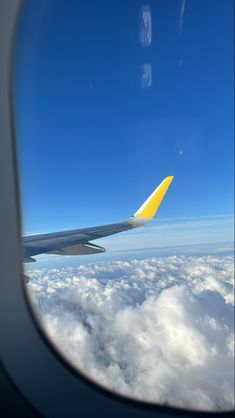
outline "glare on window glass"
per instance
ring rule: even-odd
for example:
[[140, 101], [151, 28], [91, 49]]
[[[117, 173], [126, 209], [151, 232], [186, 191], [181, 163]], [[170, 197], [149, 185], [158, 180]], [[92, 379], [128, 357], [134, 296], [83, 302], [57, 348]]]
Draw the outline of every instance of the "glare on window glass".
[[220, 0], [132, 1], [47, 1], [33, 2], [26, 0], [19, 18], [14, 55], [14, 85], [20, 173], [24, 255], [25, 287], [36, 317], [51, 342], [66, 360], [77, 370], [104, 387], [124, 396], [165, 405], [212, 411], [228, 410], [234, 407], [233, 382], [233, 128], [233, 2]]

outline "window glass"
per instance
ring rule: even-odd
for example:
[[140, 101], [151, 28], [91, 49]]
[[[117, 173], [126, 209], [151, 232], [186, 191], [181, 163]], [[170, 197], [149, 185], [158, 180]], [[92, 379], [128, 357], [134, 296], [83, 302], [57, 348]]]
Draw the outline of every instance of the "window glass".
[[[52, 344], [74, 368], [99, 384], [121, 395], [158, 404], [210, 411], [228, 410], [234, 407], [233, 264], [233, 2], [229, 0], [121, 1], [26, 0], [19, 19], [14, 56], [14, 89], [19, 158], [24, 252], [25, 287], [36, 317]], [[174, 178], [154, 218], [150, 221], [164, 191], [161, 187], [145, 205], [141, 206], [162, 181], [170, 176]]]

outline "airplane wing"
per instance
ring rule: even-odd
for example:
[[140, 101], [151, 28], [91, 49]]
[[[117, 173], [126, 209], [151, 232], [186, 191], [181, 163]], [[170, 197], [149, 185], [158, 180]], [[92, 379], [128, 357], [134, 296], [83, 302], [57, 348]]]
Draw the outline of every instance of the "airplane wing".
[[79, 255], [101, 253], [105, 251], [105, 248], [99, 246], [89, 241], [92, 241], [104, 237], [115, 234], [147, 224], [153, 217], [157, 211], [165, 194], [171, 183], [174, 177], [172, 176], [167, 176], [162, 182], [153, 192], [135, 213], [132, 217], [125, 221], [106, 225], [60, 232], [23, 236], [24, 256], [24, 262], [32, 262], [37, 261], [31, 257], [42, 253], [64, 255]]

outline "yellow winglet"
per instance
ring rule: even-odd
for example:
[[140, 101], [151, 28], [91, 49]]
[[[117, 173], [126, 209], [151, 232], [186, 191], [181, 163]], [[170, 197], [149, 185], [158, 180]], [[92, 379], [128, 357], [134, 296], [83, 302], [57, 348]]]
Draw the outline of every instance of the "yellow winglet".
[[147, 222], [151, 219], [153, 218], [159, 207], [174, 177], [175, 176], [167, 176], [162, 182], [141, 206], [134, 215], [133, 218], [136, 219], [144, 218]]

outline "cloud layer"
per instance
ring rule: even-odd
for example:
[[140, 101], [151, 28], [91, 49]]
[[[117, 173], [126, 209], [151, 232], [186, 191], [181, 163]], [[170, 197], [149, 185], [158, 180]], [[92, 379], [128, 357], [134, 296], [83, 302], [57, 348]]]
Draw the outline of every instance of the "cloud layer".
[[126, 261], [116, 261], [59, 269], [39, 269], [30, 272], [31, 281], [27, 287], [40, 319], [49, 337], [56, 345], [59, 350], [73, 365], [104, 386], [121, 394], [143, 400], [182, 407], [210, 410], [230, 409], [234, 406], [233, 389], [233, 304], [233, 256], [176, 256]]

